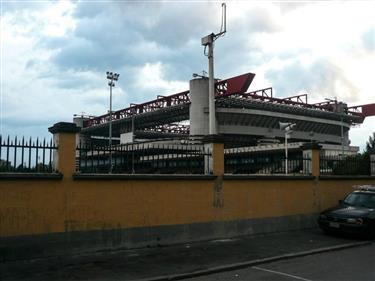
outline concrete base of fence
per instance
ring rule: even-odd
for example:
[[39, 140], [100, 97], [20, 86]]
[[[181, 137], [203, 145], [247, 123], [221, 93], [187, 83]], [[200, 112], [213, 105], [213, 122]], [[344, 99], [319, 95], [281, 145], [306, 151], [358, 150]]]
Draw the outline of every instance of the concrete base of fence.
[[16, 260], [87, 253], [96, 251], [150, 247], [215, 239], [222, 238], [230, 238], [238, 236], [287, 231], [295, 229], [299, 229], [310, 228], [316, 226], [316, 214], [311, 215], [300, 215], [269, 218], [217, 222], [199, 223], [181, 225], [161, 226], [143, 228], [117, 229], [107, 229], [91, 231], [74, 231], [70, 232], [0, 238], [0, 261]]

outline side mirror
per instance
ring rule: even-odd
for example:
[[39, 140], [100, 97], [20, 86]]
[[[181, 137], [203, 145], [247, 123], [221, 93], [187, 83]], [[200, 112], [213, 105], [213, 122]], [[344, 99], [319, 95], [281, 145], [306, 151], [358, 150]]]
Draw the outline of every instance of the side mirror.
[[343, 200], [340, 200], [338, 201], [341, 206], [343, 204]]

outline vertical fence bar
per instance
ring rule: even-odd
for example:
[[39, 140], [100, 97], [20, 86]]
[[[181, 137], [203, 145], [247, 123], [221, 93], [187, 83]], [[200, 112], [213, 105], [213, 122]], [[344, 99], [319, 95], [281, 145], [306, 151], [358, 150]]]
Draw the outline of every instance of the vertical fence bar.
[[45, 151], [46, 147], [45, 142], [45, 137], [43, 140], [43, 145], [42, 160], [42, 167], [44, 173], [45, 171]]
[[52, 150], [56, 148], [54, 147], [52, 139], [50, 140], [49, 149], [49, 171], [51, 172], [55, 172], [52, 169], [53, 155]]
[[0, 161], [2, 158], [2, 145], [3, 147], [2, 139], [2, 135], [0, 135]]
[[90, 144], [89, 148], [91, 156], [91, 168], [90, 170], [92, 174], [94, 171], [94, 155], [93, 144]]
[[135, 158], [134, 144], [133, 142], [131, 146], [132, 154], [132, 158], [131, 162], [132, 164], [131, 168], [132, 170], [132, 174], [135, 174], [135, 162], [134, 164]]
[[36, 151], [36, 162], [35, 169], [36, 167], [36, 172], [39, 172], [38, 159], [39, 161], [38, 157], [39, 159], [39, 153], [38, 148], [39, 144], [39, 140], [37, 137], [36, 143], [36, 147], [35, 145]]
[[24, 141], [24, 137], [22, 137], [21, 148], [22, 146], [21, 153], [21, 169], [23, 172], [24, 168], [24, 150], [25, 146]]
[[14, 164], [13, 168], [13, 171], [16, 171], [17, 165], [17, 157], [16, 159], [17, 155], [17, 136], [15, 136], [14, 145], [14, 153], [13, 164], [14, 162], [13, 166]]
[[7, 143], [7, 147], [6, 145], [7, 149], [6, 154], [7, 155], [6, 158], [6, 170], [9, 171], [9, 156], [10, 140], [8, 135]]
[[31, 167], [31, 156], [32, 150], [31, 152], [31, 147], [32, 141], [30, 136], [29, 142], [30, 143], [25, 145], [27, 145], [29, 149], [28, 162], [28, 167], [27, 167], [30, 171]]

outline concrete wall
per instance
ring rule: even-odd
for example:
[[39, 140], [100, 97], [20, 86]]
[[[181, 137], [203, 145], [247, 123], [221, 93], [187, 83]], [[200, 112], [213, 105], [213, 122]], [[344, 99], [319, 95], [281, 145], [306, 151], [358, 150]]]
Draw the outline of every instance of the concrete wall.
[[316, 215], [322, 209], [333, 205], [352, 189], [352, 185], [374, 183], [374, 180], [315, 180], [311, 178], [302, 178], [298, 180], [290, 178], [278, 179], [273, 178], [251, 179], [239, 176], [224, 177], [221, 188], [217, 189], [217, 176], [201, 176], [173, 178], [152, 176], [134, 179], [119, 176], [115, 179], [111, 176], [89, 176], [81, 177], [76, 175], [76, 179], [2, 179], [0, 187], [0, 250], [3, 259], [15, 259], [26, 257], [62, 254], [112, 248], [126, 248], [150, 246], [252, 234], [310, 227], [314, 226]]

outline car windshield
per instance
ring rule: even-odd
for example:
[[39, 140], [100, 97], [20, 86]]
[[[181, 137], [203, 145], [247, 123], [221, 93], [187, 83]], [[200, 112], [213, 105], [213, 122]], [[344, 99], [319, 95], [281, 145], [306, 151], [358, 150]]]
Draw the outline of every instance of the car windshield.
[[352, 193], [348, 195], [343, 202], [348, 205], [360, 207], [375, 208], [375, 192], [374, 194], [364, 193]]

